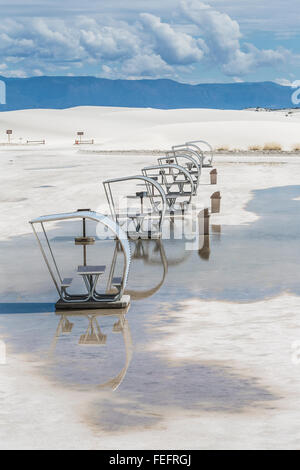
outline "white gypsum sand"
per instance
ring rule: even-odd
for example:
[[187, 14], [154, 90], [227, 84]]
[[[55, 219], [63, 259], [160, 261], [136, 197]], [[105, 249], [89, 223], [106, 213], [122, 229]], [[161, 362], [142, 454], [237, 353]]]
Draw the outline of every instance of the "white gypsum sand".
[[15, 449], [90, 449], [97, 448], [98, 441], [94, 433], [83, 423], [81, 414], [86, 401], [86, 395], [74, 392], [66, 391], [60, 387], [39, 376], [36, 369], [37, 363], [32, 364], [31, 357], [16, 355], [8, 348], [7, 355], [7, 365], [1, 365], [0, 384], [1, 395], [0, 404], [1, 425], [0, 430], [0, 449], [4, 450]]
[[286, 111], [278, 112], [262, 111], [258, 113], [253, 111], [194, 109], [160, 110], [156, 109], [134, 108], [79, 107], [63, 110], [31, 110], [4, 112], [0, 114], [0, 142], [7, 142], [6, 129], [13, 129], [12, 142], [17, 144], [31, 140], [46, 140], [47, 145], [53, 146], [58, 145], [69, 146], [78, 138], [77, 131], [84, 131], [83, 140], [94, 139], [96, 144], [92, 147], [101, 150], [156, 149], [168, 148], [175, 143], [197, 138], [204, 138], [216, 148], [225, 147], [232, 149], [237, 148], [247, 150], [249, 146], [257, 145], [262, 146], [269, 143], [277, 143], [285, 150], [291, 150], [300, 143], [298, 128], [300, 120], [300, 113], [294, 113], [287, 116]]
[[[0, 413], [3, 423], [0, 433], [1, 448], [221, 448], [291, 448], [296, 447], [299, 433], [297, 402], [299, 393], [298, 368], [292, 361], [291, 343], [298, 340], [298, 324], [299, 300], [297, 296], [282, 295], [276, 298], [248, 304], [222, 302], [190, 301], [174, 306], [166, 305], [162, 314], [175, 321], [162, 327], [157, 317], [154, 327], [162, 336], [146, 348], [166, 361], [189, 364], [197, 361], [232, 368], [242, 375], [256, 378], [266, 389], [270, 389], [278, 398], [268, 409], [252, 408], [237, 413], [206, 410], [184, 412], [174, 408], [159, 409], [160, 423], [107, 433], [90, 424], [88, 409], [95, 396], [64, 388], [41, 376], [34, 356], [19, 355], [8, 347], [8, 365], [1, 367], [1, 388]], [[14, 138], [46, 139], [46, 146], [0, 147], [0, 173], [1, 177], [0, 200], [1, 210], [0, 241], [32, 233], [27, 220], [43, 214], [72, 211], [83, 206], [100, 211], [107, 208], [101, 183], [105, 178], [139, 173], [140, 168], [157, 160], [153, 155], [103, 155], [79, 153], [73, 145], [77, 130], [84, 130], [87, 138], [96, 138], [98, 149], [159, 149], [194, 138], [204, 138], [213, 144], [244, 148], [253, 143], [279, 142], [286, 149], [298, 141], [298, 115], [287, 118], [281, 113], [256, 113], [248, 111], [186, 110], [164, 111], [160, 110], [99, 108], [77, 108], [64, 111], [42, 110], [0, 113], [1, 134], [5, 140], [4, 129], [14, 128]], [[252, 224], [258, 216], [246, 210], [245, 205], [252, 199], [252, 190], [299, 184], [299, 164], [296, 157], [221, 157], [217, 158], [218, 186], [209, 186], [209, 170], [204, 170], [197, 198], [199, 205], [209, 205], [211, 192], [221, 191], [221, 214], [212, 215], [211, 223], [226, 225]], [[26, 274], [17, 274], [18, 291], [22, 298], [39, 301], [39, 287], [51, 281], [42, 266], [42, 259], [32, 266], [24, 253], [20, 265], [26, 260]], [[8, 253], [2, 262], [1, 289], [3, 293], [13, 289], [14, 266], [10, 266]], [[27, 277], [32, 279], [32, 289], [28, 292]], [[53, 300], [52, 293], [47, 300]]]

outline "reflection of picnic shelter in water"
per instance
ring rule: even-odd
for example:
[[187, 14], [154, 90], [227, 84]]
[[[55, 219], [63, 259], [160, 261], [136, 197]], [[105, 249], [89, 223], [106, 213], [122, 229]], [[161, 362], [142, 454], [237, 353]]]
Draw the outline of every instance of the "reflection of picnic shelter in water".
[[[118, 374], [102, 384], [97, 385], [97, 388], [106, 388], [116, 390], [122, 382], [127, 372], [132, 358], [133, 348], [131, 334], [128, 321], [126, 317], [129, 307], [124, 309], [112, 310], [113, 309], [102, 310], [72, 311], [74, 312], [57, 311], [56, 313], [60, 318], [53, 341], [51, 351], [53, 354], [60, 337], [67, 334], [71, 334], [77, 318], [86, 317], [88, 323], [86, 331], [79, 336], [78, 347], [102, 347], [106, 345], [107, 339], [107, 335], [102, 333], [101, 328], [101, 319], [109, 317], [114, 317], [116, 321], [113, 325], [112, 334], [121, 334], [122, 336], [125, 348], [125, 364]], [[72, 323], [70, 320], [72, 317]]]
[[[185, 242], [182, 240], [137, 240], [130, 242], [132, 254], [131, 269], [130, 277], [125, 292], [129, 295], [132, 300], [140, 300], [148, 298], [157, 293], [163, 285], [166, 279], [169, 267], [174, 266], [178, 266], [186, 261], [193, 252], [185, 249]], [[139, 264], [142, 265], [139, 270]], [[134, 287], [137, 283], [138, 287]]]
[[141, 300], [150, 297], [159, 291], [165, 280], [168, 270], [168, 264], [164, 249], [164, 246], [162, 240], [137, 240], [131, 244], [133, 247], [132, 261], [134, 270], [134, 262], [143, 261], [144, 265], [146, 265], [144, 278], [152, 280], [151, 274], [146, 275], [150, 266], [161, 266], [161, 273], [157, 280], [155, 277], [155, 285], [145, 289], [138, 289], [127, 288], [126, 293], [134, 300]]

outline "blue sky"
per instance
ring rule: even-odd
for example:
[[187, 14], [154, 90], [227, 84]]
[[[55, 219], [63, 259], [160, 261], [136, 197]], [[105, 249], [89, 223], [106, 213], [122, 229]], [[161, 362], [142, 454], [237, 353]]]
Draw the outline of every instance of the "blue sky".
[[287, 84], [300, 79], [300, 7], [299, 0], [264, 2], [260, 0], [211, 0], [204, 2], [197, 0], [128, 0], [124, 2], [113, 0], [63, 0], [14, 0], [6, 1], [0, 0], [1, 13], [0, 36], [0, 75], [21, 77], [45, 75], [91, 75], [108, 78], [170, 78], [183, 82], [198, 83], [272, 80]]

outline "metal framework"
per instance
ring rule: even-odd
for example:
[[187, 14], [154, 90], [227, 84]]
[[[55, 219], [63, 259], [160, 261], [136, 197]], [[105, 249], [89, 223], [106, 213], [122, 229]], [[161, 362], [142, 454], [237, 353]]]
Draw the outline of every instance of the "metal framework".
[[193, 196], [196, 192], [195, 185], [192, 177], [188, 170], [179, 165], [173, 164], [159, 164], [143, 168], [142, 172], [145, 176], [157, 179], [157, 180], [165, 192], [165, 196], [167, 203], [169, 212], [183, 211], [187, 209], [191, 202]]
[[[130, 238], [157, 238], [161, 236], [163, 223], [167, 206], [167, 202], [165, 192], [161, 185], [156, 181], [146, 175], [136, 175], [132, 176], [110, 179], [103, 182], [106, 196], [113, 219], [122, 226], [126, 223], [128, 224], [126, 231]], [[112, 188], [119, 183], [129, 182], [131, 181], [140, 182], [144, 190], [131, 194], [123, 194], [122, 198], [137, 200], [140, 207], [134, 208], [129, 208], [128, 205], [123, 209], [119, 206], [116, 195]], [[151, 229], [144, 230], [143, 227], [146, 221], [151, 224]], [[145, 199], [150, 202], [150, 208], [146, 209], [144, 206]], [[130, 230], [130, 224], [134, 226], [134, 230]]]
[[181, 144], [183, 145], [178, 145], [172, 146], [172, 151], [176, 154], [180, 155], [181, 154], [192, 156], [195, 160], [196, 159], [201, 169], [202, 169], [203, 164], [204, 156], [203, 152], [201, 150], [199, 151], [195, 149], [190, 148], [185, 144]]
[[[197, 141], [192, 141], [188, 142], [185, 144], [187, 147], [191, 147], [192, 149], [196, 149], [196, 151], [200, 153], [204, 158], [203, 163], [203, 167], [211, 168], [213, 165], [214, 154], [212, 146], [207, 142], [203, 140], [195, 140]], [[208, 156], [204, 156], [204, 154], [202, 150], [201, 149], [200, 144], [205, 145], [209, 150], [210, 155]]]
[[184, 167], [190, 174], [193, 180], [194, 184], [194, 195], [196, 195], [200, 180], [202, 167], [202, 159], [199, 159], [195, 153], [188, 150], [185, 151], [181, 150], [171, 150], [173, 151], [166, 152], [166, 156], [158, 158], [158, 163], [162, 165], [165, 164], [170, 164], [175, 163], [176, 165]]
[[[30, 221], [40, 249], [45, 262], [62, 303], [69, 303], [76, 304], [92, 302], [96, 304], [116, 302], [121, 300], [125, 289], [128, 277], [131, 258], [130, 247], [129, 242], [126, 235], [116, 222], [101, 214], [87, 210], [80, 210], [76, 212], [43, 216]], [[73, 278], [63, 278], [54, 255], [45, 227], [48, 222], [65, 222], [76, 219], [82, 219], [83, 232], [82, 237], [76, 238], [75, 243], [83, 246], [84, 254], [84, 259], [83, 266], [78, 266], [77, 274], [81, 276], [85, 284], [87, 292], [82, 294], [71, 294], [68, 290], [72, 284]], [[123, 272], [121, 277], [115, 278], [112, 282], [116, 289], [117, 293], [101, 294], [97, 293], [97, 283], [100, 276], [104, 273], [106, 266], [90, 266], [86, 265], [86, 250], [88, 245], [93, 244], [94, 240], [86, 235], [86, 220], [90, 220], [102, 225], [107, 229], [111, 231], [112, 235], [120, 246], [124, 256]], [[40, 225], [42, 229], [42, 234], [49, 252], [48, 257], [35, 226]]]

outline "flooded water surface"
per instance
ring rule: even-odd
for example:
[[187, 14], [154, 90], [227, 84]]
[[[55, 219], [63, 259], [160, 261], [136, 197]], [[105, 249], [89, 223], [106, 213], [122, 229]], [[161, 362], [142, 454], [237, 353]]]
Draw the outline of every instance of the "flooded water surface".
[[[198, 249], [189, 250], [185, 240], [139, 240], [131, 243], [132, 261], [127, 291], [131, 298], [130, 308], [118, 311], [101, 311], [55, 312], [56, 293], [33, 236], [13, 237], [0, 244], [2, 265], [1, 278], [0, 327], [6, 342], [14, 353], [28, 355], [39, 374], [67, 390], [80, 391], [86, 394], [85, 421], [96, 430], [110, 433], [140, 429], [154, 429], [172, 415], [210, 418], [212, 443], [221, 420], [240, 419], [243, 427], [259, 409], [271, 430], [284, 401], [291, 395], [291, 407], [295, 391], [300, 390], [297, 370], [291, 361], [291, 343], [300, 336], [297, 314], [281, 307], [268, 313], [268, 302], [286, 295], [296, 298], [300, 295], [299, 271], [300, 261], [300, 186], [284, 186], [254, 191], [246, 209], [259, 217], [255, 223], [236, 226], [214, 225], [212, 217], [209, 237], [204, 237]], [[82, 258], [81, 248], [73, 246], [71, 234], [78, 229], [73, 224], [69, 233], [59, 232], [59, 226], [51, 229], [50, 236], [65, 271], [71, 275]], [[109, 264], [116, 246], [113, 241], [100, 241], [87, 252], [90, 259], [105, 260], [100, 264]], [[198, 446], [211, 447], [200, 431]], [[284, 433], [289, 414], [281, 424]], [[300, 428], [294, 423], [297, 435]], [[262, 373], [265, 366], [270, 371]]]

